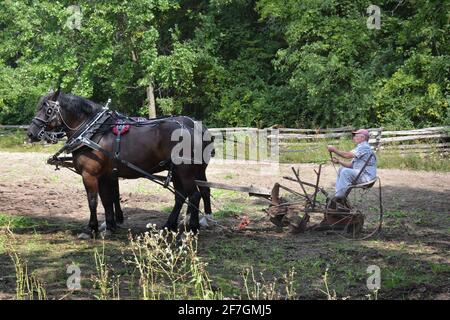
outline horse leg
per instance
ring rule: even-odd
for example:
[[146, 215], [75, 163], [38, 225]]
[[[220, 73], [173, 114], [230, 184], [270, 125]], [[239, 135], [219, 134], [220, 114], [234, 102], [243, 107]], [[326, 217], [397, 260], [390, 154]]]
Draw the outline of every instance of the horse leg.
[[[211, 206], [210, 189], [209, 187], [199, 186], [198, 188], [200, 192], [204, 205], [205, 214], [210, 215], [212, 214]], [[207, 181], [206, 174], [205, 170], [207, 169], [206, 168], [202, 169], [198, 176], [198, 180]]]
[[105, 210], [106, 229], [112, 231], [116, 230], [116, 222], [114, 216], [114, 211], [113, 207], [114, 201], [114, 180], [110, 175], [105, 175], [100, 177], [98, 182], [99, 188], [99, 192], [101, 200]]
[[192, 191], [189, 197], [188, 212], [186, 212], [190, 215], [189, 228], [195, 234], [197, 233], [200, 227], [199, 220], [199, 209], [198, 209], [200, 201], [201, 195], [197, 188], [197, 186], [195, 186], [195, 182], [194, 181], [194, 186]]
[[121, 224], [125, 221], [124, 220], [123, 212], [120, 205], [120, 201], [119, 182], [118, 177], [114, 174], [112, 185], [113, 189], [114, 209], [115, 217], [117, 224]]
[[182, 185], [178, 176], [176, 172], [173, 172], [173, 176], [172, 179], [175, 191], [176, 191], [175, 196], [175, 204], [169, 217], [164, 227], [171, 231], [177, 231], [178, 227], [178, 220], [181, 209], [185, 201], [186, 197], [186, 195], [182, 187]]
[[96, 177], [84, 172], [82, 173], [83, 183], [85, 187], [87, 194], [88, 201], [90, 212], [90, 218], [88, 226], [90, 233], [97, 233], [98, 231], [97, 209], [98, 199], [98, 181], [97, 177]]
[[188, 210], [187, 212], [190, 216], [189, 225], [189, 229], [196, 234], [200, 226], [199, 221], [199, 204], [201, 195], [195, 182], [195, 177], [199, 175], [192, 174], [192, 168], [186, 168], [186, 170], [178, 170], [181, 171], [179, 176], [183, 186], [183, 189], [189, 197]]

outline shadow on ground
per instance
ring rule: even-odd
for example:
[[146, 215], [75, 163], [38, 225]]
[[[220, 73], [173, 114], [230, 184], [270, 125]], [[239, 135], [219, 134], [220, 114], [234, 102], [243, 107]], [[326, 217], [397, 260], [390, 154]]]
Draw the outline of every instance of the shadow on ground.
[[[378, 297], [389, 299], [449, 298], [450, 261], [449, 256], [450, 242], [449, 195], [446, 189], [439, 191], [431, 191], [417, 187], [400, 187], [388, 186], [383, 188], [385, 214], [384, 229], [380, 237], [372, 240], [354, 242], [320, 232], [308, 232], [296, 235], [290, 234], [285, 230], [281, 232], [267, 220], [261, 210], [266, 204], [246, 198], [252, 206], [243, 210], [240, 215], [249, 215], [252, 221], [247, 230], [236, 231], [235, 226], [239, 221], [232, 217], [220, 219], [222, 227], [201, 230], [199, 240], [199, 255], [209, 262], [208, 271], [227, 296], [239, 298], [243, 287], [241, 274], [244, 269], [252, 267], [269, 280], [274, 277], [280, 277], [292, 267], [297, 271], [295, 278], [298, 298], [327, 298], [319, 289], [324, 289], [322, 277], [328, 268], [330, 285], [338, 297], [365, 298], [369, 291], [366, 287], [367, 267], [372, 264], [380, 266], [382, 273], [382, 287]], [[28, 226], [14, 228], [14, 244], [19, 252], [26, 260], [30, 271], [35, 271], [46, 283], [50, 298], [60, 298], [67, 294], [66, 283], [67, 278], [66, 267], [72, 263], [78, 264], [83, 271], [83, 291], [69, 297], [94, 299], [95, 292], [92, 288], [91, 278], [96, 272], [93, 258], [94, 250], [103, 248], [103, 240], [80, 241], [76, 236], [87, 226], [88, 212], [85, 221], [69, 216], [65, 217], [39, 216], [33, 217], [29, 207], [26, 216], [33, 218]], [[124, 207], [124, 213], [127, 218], [125, 227], [105, 240], [105, 253], [115, 272], [126, 278], [131, 277], [134, 271], [123, 261], [127, 254], [129, 229], [133, 235], [145, 232], [147, 223], [154, 223], [160, 228], [168, 217], [167, 213], [133, 207]], [[15, 292], [15, 270], [6, 251], [5, 240], [3, 236], [0, 254], [0, 293], [7, 297], [13, 297]], [[124, 286], [124, 297], [135, 295], [134, 290]], [[228, 201], [242, 200], [242, 195], [237, 194], [235, 200], [232, 196]], [[134, 202], [132, 196], [127, 204]], [[157, 203], [153, 207], [160, 209]]]

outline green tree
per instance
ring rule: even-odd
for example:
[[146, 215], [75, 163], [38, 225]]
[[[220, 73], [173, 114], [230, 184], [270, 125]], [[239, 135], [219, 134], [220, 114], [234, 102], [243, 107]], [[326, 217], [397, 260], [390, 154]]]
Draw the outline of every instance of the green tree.
[[449, 2], [441, 0], [381, 0], [377, 3], [381, 9], [381, 29], [368, 29], [366, 25], [369, 0], [172, 0], [98, 1], [80, 0], [75, 5], [70, 1], [49, 1], [5, 0], [0, 3], [0, 123], [25, 123], [31, 119], [38, 97], [61, 81], [64, 90], [102, 102], [112, 97], [114, 107], [125, 113], [147, 115], [154, 99], [158, 114], [186, 114], [218, 126], [270, 126], [276, 124], [301, 127], [366, 126], [380, 126], [398, 128], [426, 126], [450, 123], [450, 89]]
[[[97, 101], [106, 101], [109, 96], [124, 112], [136, 112], [146, 99], [146, 89], [154, 77], [154, 68], [158, 55], [159, 38], [158, 25], [166, 13], [177, 8], [177, 3], [167, 0], [149, 1], [145, 0], [127, 1], [78, 1], [81, 14], [80, 26], [76, 26], [72, 21], [74, 12], [68, 9], [71, 2], [67, 1], [58, 2], [50, 1], [30, 2], [5, 0], [0, 5], [2, 26], [0, 58], [2, 75], [0, 91], [3, 97], [0, 105], [2, 117], [0, 121], [21, 120], [29, 118], [38, 97], [57, 84], [57, 79], [62, 79], [62, 88], [73, 93], [89, 97]], [[26, 102], [27, 114], [22, 117], [18, 107], [22, 102]]]
[[276, 20], [289, 46], [278, 51], [276, 62], [278, 69], [289, 75], [288, 84], [305, 95], [302, 105], [302, 114], [310, 126], [379, 125], [398, 127], [422, 126], [443, 123], [448, 116], [449, 80], [449, 3], [444, 1], [381, 1], [377, 3], [381, 8], [381, 30], [367, 29], [365, 13], [370, 2], [359, 0], [328, 1], [260, 0], [258, 6], [262, 17], [267, 20]]

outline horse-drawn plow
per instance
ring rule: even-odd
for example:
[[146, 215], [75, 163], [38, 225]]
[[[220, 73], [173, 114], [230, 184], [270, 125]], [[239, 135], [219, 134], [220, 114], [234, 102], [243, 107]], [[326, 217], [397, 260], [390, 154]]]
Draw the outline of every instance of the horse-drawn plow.
[[[84, 174], [83, 181], [87, 189], [91, 215], [89, 226], [92, 231], [97, 232], [98, 226], [96, 215], [96, 198], [99, 189], [106, 212], [106, 228], [113, 231], [117, 223], [123, 222], [123, 215], [120, 209], [118, 177], [129, 178], [143, 177], [162, 186], [175, 194], [176, 202], [165, 227], [175, 230], [181, 207], [187, 201], [191, 216], [190, 227], [195, 233], [199, 226], [198, 216], [200, 196], [204, 202], [206, 215], [211, 213], [209, 188], [227, 189], [246, 193], [268, 200], [269, 206], [266, 211], [270, 221], [280, 228], [287, 227], [294, 233], [299, 233], [309, 230], [325, 230], [338, 233], [348, 238], [357, 239], [367, 238], [378, 233], [381, 229], [383, 215], [381, 183], [379, 178], [360, 184], [356, 184], [373, 155], [369, 157], [345, 195], [343, 199], [334, 199], [320, 184], [322, 164], [315, 173], [317, 179], [313, 182], [308, 182], [301, 179], [299, 170], [292, 169], [294, 176], [282, 177], [298, 184], [299, 188], [296, 190], [276, 182], [271, 190], [254, 187], [240, 187], [206, 181], [205, 170], [210, 158], [202, 160], [202, 166], [197, 166], [192, 163], [192, 157], [187, 159], [190, 166], [179, 166], [174, 172], [173, 154], [168, 151], [175, 147], [175, 142], [170, 137], [169, 133], [179, 129], [186, 130], [189, 135], [195, 137], [195, 123], [191, 118], [175, 117], [152, 119], [143, 121], [130, 118], [108, 109], [109, 102], [103, 107], [96, 104], [95, 108], [81, 98], [69, 100], [58, 90], [44, 100], [28, 131], [29, 137], [38, 141], [43, 139], [55, 143], [65, 135], [69, 138], [62, 148], [47, 160], [47, 164], [69, 168], [74, 171], [75, 166], [74, 162], [78, 162], [77, 173]], [[127, 138], [137, 141], [142, 133], [167, 138], [151, 145], [153, 149], [146, 150], [148, 159], [144, 162], [139, 152], [128, 144], [121, 145], [121, 138], [128, 130], [130, 126], [136, 126], [135, 130], [128, 134]], [[72, 114], [83, 118], [77, 125], [67, 123], [62, 114], [68, 110], [82, 110], [83, 103], [89, 105], [90, 115], [82, 114]], [[374, 206], [368, 199], [367, 194], [378, 181], [378, 203]], [[209, 143], [202, 141], [201, 150], [205, 151], [214, 140], [208, 139]], [[120, 154], [121, 148], [129, 148], [126, 161]], [[311, 219], [316, 215], [324, 216], [319, 223], [313, 224]], [[166, 122], [165, 135], [158, 131], [151, 131], [153, 127], [161, 129]], [[77, 108], [69, 108], [71, 100], [77, 101]], [[63, 153], [72, 153], [73, 157], [59, 157]], [[49, 124], [56, 121], [60, 124], [49, 129]], [[168, 172], [166, 176], [153, 174], [164, 171]], [[206, 133], [208, 129], [201, 127], [200, 134]], [[167, 148], [159, 148], [163, 144], [172, 146]], [[58, 99], [62, 96], [63, 100], [61, 105]], [[111, 171], [106, 170], [109, 162]], [[119, 208], [113, 211], [113, 204]], [[105, 161], [95, 160], [101, 158]]]
[[[196, 181], [198, 185], [247, 193], [251, 196], [258, 197], [267, 200], [269, 206], [265, 211], [270, 221], [279, 228], [288, 228], [290, 232], [296, 234], [308, 231], [325, 231], [338, 234], [349, 239], [366, 239], [379, 233], [382, 227], [383, 213], [381, 182], [379, 178], [362, 184], [351, 185], [345, 199], [334, 199], [320, 184], [320, 180], [322, 165], [319, 165], [318, 170], [314, 170], [317, 180], [313, 183], [302, 180], [299, 171], [292, 167], [293, 176], [283, 176], [285, 180], [292, 181], [298, 183], [299, 191], [276, 182], [272, 189], [267, 189], [250, 186], [251, 187], [232, 186], [220, 183], [201, 181]], [[322, 217], [321, 221], [317, 223], [312, 222], [318, 217]], [[378, 187], [373, 188], [378, 183]]]
[[[348, 239], [363, 240], [376, 235], [381, 231], [383, 219], [383, 211], [381, 181], [378, 177], [371, 181], [361, 184], [355, 184], [350, 186], [345, 199], [334, 199], [327, 190], [320, 185], [320, 179], [323, 165], [319, 165], [318, 170], [314, 170], [316, 181], [312, 182], [301, 180], [299, 170], [292, 167], [293, 176], [282, 176], [285, 180], [294, 182], [299, 186], [297, 190], [279, 183], [275, 183], [272, 189], [252, 186], [236, 186], [215, 182], [196, 180], [197, 186], [247, 193], [251, 196], [263, 199], [268, 202], [268, 207], [265, 211], [269, 220], [280, 229], [287, 228], [292, 234], [298, 234], [307, 231], [325, 231], [329, 233], [337, 234]], [[59, 167], [71, 168], [73, 166], [71, 157], [61, 157], [59, 158], [50, 158], [47, 163]], [[158, 175], [152, 175], [152, 181], [158, 180], [166, 186], [170, 181], [170, 173], [166, 176]]]

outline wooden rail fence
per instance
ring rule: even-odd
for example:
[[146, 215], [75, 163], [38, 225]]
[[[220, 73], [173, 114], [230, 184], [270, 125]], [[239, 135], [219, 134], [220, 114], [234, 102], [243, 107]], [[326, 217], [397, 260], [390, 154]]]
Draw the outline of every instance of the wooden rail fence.
[[[369, 142], [373, 149], [381, 153], [396, 152], [403, 154], [412, 153], [428, 153], [433, 152], [446, 153], [450, 153], [450, 126], [442, 126], [418, 129], [395, 131], [383, 130], [383, 128], [372, 128], [368, 129], [370, 134]], [[351, 138], [351, 132], [357, 129], [352, 127], [332, 128], [306, 129], [284, 128], [276, 128], [260, 129], [248, 127], [236, 127], [232, 128], [213, 128], [209, 129], [213, 136], [235, 134], [249, 132], [257, 132], [263, 130], [268, 133], [267, 138], [270, 140], [276, 139], [279, 145], [282, 150], [288, 150], [298, 144], [310, 146], [326, 143], [335, 143], [340, 139]], [[28, 125], [0, 125], [0, 129], [14, 130], [24, 130], [28, 129]], [[277, 129], [279, 134], [275, 135], [271, 130]]]
[[[384, 131], [383, 128], [372, 128], [368, 129], [370, 136], [369, 143], [375, 151], [384, 153], [397, 152], [401, 154], [414, 153], [429, 153], [431, 152], [450, 153], [450, 126], [442, 126], [419, 129], [395, 131]], [[347, 127], [342, 128], [318, 129], [308, 129], [278, 128], [278, 135], [273, 133], [268, 135], [268, 139], [277, 139], [281, 149], [285, 151], [295, 148], [295, 145], [301, 144], [303, 146], [311, 147], [325, 143], [332, 144], [338, 142], [340, 139], [351, 138], [351, 132], [357, 128]], [[239, 128], [214, 128], [210, 129], [213, 135], [226, 134], [230, 134], [240, 132], [252, 132], [265, 129], [260, 129], [245, 127]]]

